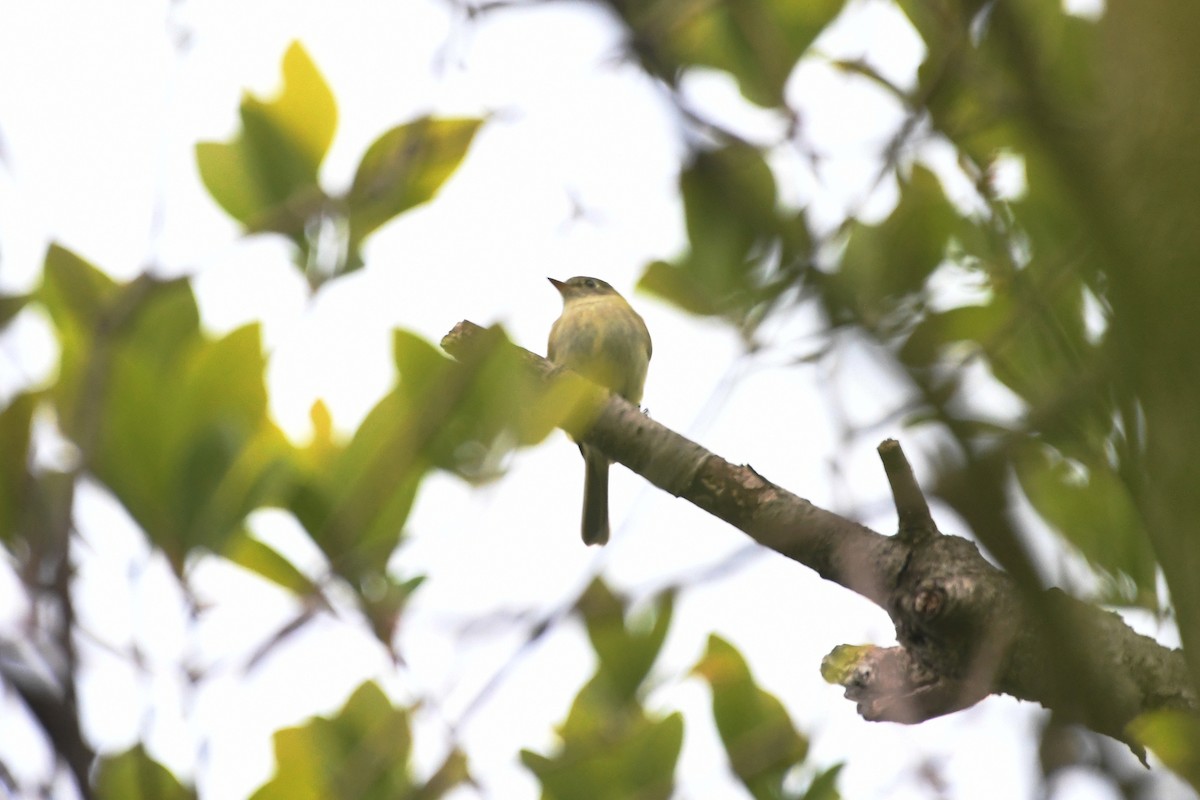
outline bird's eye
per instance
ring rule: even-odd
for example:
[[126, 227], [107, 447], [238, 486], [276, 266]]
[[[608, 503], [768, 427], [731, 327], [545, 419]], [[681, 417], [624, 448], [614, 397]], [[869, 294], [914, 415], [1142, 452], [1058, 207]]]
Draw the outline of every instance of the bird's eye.
[[589, 288], [597, 288], [597, 284], [595, 280], [589, 278], [589, 279], [585, 280], [585, 285]]

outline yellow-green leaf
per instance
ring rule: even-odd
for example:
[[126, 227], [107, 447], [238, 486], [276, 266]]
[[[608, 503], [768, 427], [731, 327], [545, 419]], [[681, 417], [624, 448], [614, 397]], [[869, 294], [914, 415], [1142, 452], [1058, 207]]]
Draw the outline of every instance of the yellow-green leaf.
[[99, 800], [193, 800], [196, 796], [194, 791], [184, 787], [170, 771], [150, 758], [140, 744], [121, 754], [104, 758], [98, 766], [95, 778], [95, 797]]
[[1165, 710], [1143, 714], [1128, 725], [1129, 733], [1141, 744], [1148, 748], [1172, 770], [1196, 789], [1200, 791], [1200, 718], [1182, 711]]
[[756, 799], [767, 800], [781, 796], [784, 779], [790, 769], [805, 759], [808, 748], [808, 740], [798, 732], [782, 703], [774, 696], [757, 685], [743, 656], [729, 643], [712, 634], [705, 654], [692, 670], [707, 680], [712, 692], [714, 717], [732, 769]]
[[374, 682], [368, 682], [360, 686], [336, 715], [329, 717], [315, 717], [303, 725], [282, 730], [273, 734], [277, 770], [273, 778], [252, 796], [252, 800], [388, 800], [413, 796], [416, 787], [409, 772], [411, 734], [407, 709], [393, 707], [390, 700]]
[[349, 212], [351, 250], [355, 250], [368, 235], [400, 213], [430, 200], [459, 166], [482, 122], [478, 119], [423, 117], [388, 130], [368, 148], [359, 165], [347, 201]]
[[232, 216], [252, 230], [276, 230], [299, 239], [308, 218], [319, 211], [325, 200], [318, 183], [318, 170], [331, 142], [338, 118], [333, 94], [303, 47], [293, 42], [283, 60], [283, 87], [275, 98], [266, 101], [246, 94], [240, 108], [242, 127], [234, 139], [225, 143], [198, 143], [197, 160], [202, 179], [215, 200]]
[[279, 552], [260, 540], [243, 531], [231, 540], [224, 553], [225, 557], [234, 563], [300, 596], [315, 594], [318, 590], [311, 580]]

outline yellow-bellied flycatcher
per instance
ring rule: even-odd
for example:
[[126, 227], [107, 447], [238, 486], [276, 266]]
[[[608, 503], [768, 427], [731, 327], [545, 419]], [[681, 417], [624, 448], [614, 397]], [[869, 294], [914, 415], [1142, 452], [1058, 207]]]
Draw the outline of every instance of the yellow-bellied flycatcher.
[[[563, 298], [563, 312], [551, 329], [548, 345], [548, 359], [618, 394], [635, 405], [641, 400], [652, 348], [649, 332], [643, 320], [607, 282], [595, 278], [578, 276], [564, 282], [549, 278]], [[605, 455], [581, 442], [579, 446], [585, 460], [585, 482], [582, 522], [582, 536], [585, 544], [606, 544], [609, 538], [608, 485], [609, 461]]]

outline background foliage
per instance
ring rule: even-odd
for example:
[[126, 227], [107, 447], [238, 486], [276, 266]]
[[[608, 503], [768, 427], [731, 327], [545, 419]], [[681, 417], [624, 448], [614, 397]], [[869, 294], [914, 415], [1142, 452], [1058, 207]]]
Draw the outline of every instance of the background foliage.
[[[1192, 453], [1200, 440], [1193, 275], [1200, 252], [1200, 162], [1195, 153], [1200, 58], [1185, 31], [1200, 30], [1200, 10], [1166, 0], [1119, 2], [1085, 17], [1040, 0], [897, 0], [927, 50], [912, 84], [898, 85], [865, 61], [835, 61], [835, 67], [892, 95], [905, 113], [878, 165], [877, 185], [895, 188], [896, 204], [882, 219], [849, 216], [832, 228], [782, 200], [779, 154], [800, 147], [807, 119], [788, 99], [796, 64], [825, 59], [819, 37], [843, 10], [842, 2], [616, 0], [600, 5], [625, 28], [628, 58], [661, 86], [683, 121], [689, 153], [677, 181], [690, 246], [671, 260], [647, 263], [639, 287], [690, 314], [736, 328], [748, 351], [790, 348], [770, 327], [805, 309], [818, 308], [823, 324], [810, 364], [862, 347], [904, 384], [903, 402], [874, 424], [929, 433], [938, 470], [929, 486], [1012, 575], [1038, 586], [1043, 579], [1013, 505], [1022, 497], [1089, 568], [1089, 580], [1069, 588], [1095, 602], [1146, 610], [1177, 626], [1194, 682], [1200, 677], [1200, 539]], [[72, 523], [75, 487], [92, 481], [111, 493], [171, 566], [185, 595], [197, 558], [224, 558], [296, 594], [307, 618], [349, 608], [389, 650], [423, 578], [387, 568], [423, 480], [434, 469], [477, 482], [497, 474], [508, 449], [538, 443], [554, 427], [555, 403], [537, 399], [502, 347], [486, 346], [461, 365], [409, 331], [394, 333], [395, 385], [350, 437], [335, 435], [325, 406], [312, 407], [313, 440], [292, 443], [268, 414], [264, 348], [257, 324], [217, 337], [203, 331], [190, 279], [143, 276], [124, 282], [60, 245], [47, 251], [40, 285], [29, 295], [0, 297], [0, 325], [35, 307], [50, 317], [60, 353], [55, 379], [8, 396], [0, 418], [0, 541], [32, 609], [34, 656], [6, 641], [5, 675], [84, 792], [99, 797], [187, 797], [195, 791], [152, 760], [142, 745], [91, 764], [77, 721], [78, 626], [70, 589], [79, 546]], [[711, 689], [713, 721], [648, 708], [645, 701], [672, 617], [677, 586], [638, 606], [597, 579], [563, 615], [581, 619], [598, 660], [547, 751], [519, 754], [548, 798], [668, 797], [686, 727], [715, 725], [733, 776], [753, 798], [832, 798], [839, 768], [810, 764], [807, 739], [733, 646], [715, 635], [692, 672]], [[319, 171], [338, 127], [336, 94], [302, 46], [295, 43], [283, 56], [281, 89], [273, 98], [244, 97], [238, 131], [227, 141], [196, 144], [196, 166], [213, 199], [251, 235], [284, 235], [313, 293], [364, 266], [363, 243], [390, 221], [430, 201], [466, 158], [485, 118], [423, 116], [394, 126], [366, 148], [348, 189], [322, 187]], [[368, 682], [337, 711], [275, 734], [276, 774], [254, 797], [436, 797], [472, 785], [470, 753], [452, 750], [432, 773], [411, 768], [410, 710]], [[787, 122], [783, 137], [754, 141], [690, 107], [684, 84], [698, 69], [725, 72], [748, 102]], [[328, 565], [317, 578], [246, 529], [248, 513], [279, 508], [301, 525]], [[1139, 722], [1140, 738], [1196, 785], [1196, 722], [1163, 714]], [[42, 419], [70, 446], [71, 458], [52, 467], [34, 460]], [[999, 421], [979, 399], [998, 384], [1014, 397], [1021, 413]], [[971, 196], [948, 196], [947, 182], [966, 178]], [[49, 677], [26, 674], [31, 661], [55, 665]], [[474, 11], [482, 16], [515, 13], [500, 2]], [[927, 156], [935, 146], [953, 152], [952, 166]], [[1045, 757], [1048, 772], [1071, 761]]]

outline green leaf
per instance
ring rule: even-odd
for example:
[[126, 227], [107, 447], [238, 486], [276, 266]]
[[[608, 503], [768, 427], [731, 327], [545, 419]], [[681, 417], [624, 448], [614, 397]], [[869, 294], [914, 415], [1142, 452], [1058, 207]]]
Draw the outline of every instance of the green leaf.
[[639, 711], [614, 722], [604, 734], [586, 739], [568, 738], [561, 753], [551, 759], [527, 750], [521, 751], [521, 761], [541, 781], [544, 800], [625, 800], [632, 797], [648, 800], [666, 799], [672, 795], [674, 770], [682, 744], [683, 717], [677, 712], [659, 720], [649, 719]]
[[57, 244], [50, 244], [43, 265], [43, 281], [35, 297], [45, 305], [53, 321], [59, 328], [92, 329], [98, 324], [102, 312], [117, 290], [117, 283], [89, 262]]
[[34, 395], [23, 393], [14, 397], [0, 413], [0, 541], [11, 542], [19, 524], [28, 496], [30, 478], [28, 468], [30, 429], [35, 402]]
[[278, 731], [273, 736], [276, 761], [276, 775], [252, 796], [252, 800], [341, 800], [348, 797], [358, 800], [390, 800], [415, 796], [419, 785], [414, 782], [408, 769], [412, 742], [408, 710], [393, 706], [390, 700], [374, 682], [368, 682], [358, 688], [338, 713], [331, 717], [314, 717], [304, 725]]
[[[400, 540], [418, 486], [428, 470], [440, 463], [450, 466], [465, 423], [459, 403], [473, 376], [469, 369], [446, 358], [418, 336], [402, 331], [394, 332], [394, 354], [400, 377], [397, 387], [383, 398], [368, 414], [348, 444], [334, 442], [327, 430], [316, 438], [300, 459], [301, 470], [288, 506], [328, 557], [333, 568], [361, 591], [369, 581], [385, 580], [385, 564]], [[319, 432], [325, 425], [323, 408], [313, 408]], [[497, 395], [495, 405], [504, 406], [505, 400]]]
[[335, 443], [328, 431], [322, 434], [324, 407], [314, 407], [314, 416], [320, 423], [318, 436], [302, 456], [294, 490], [286, 503], [328, 558], [334, 570], [361, 591], [369, 580], [383, 580], [386, 562], [398, 544], [419, 483], [431, 465], [426, 442], [437, 434], [442, 410], [436, 403], [447, 401], [440, 390], [451, 363], [414, 335], [396, 332], [398, 360], [403, 361], [401, 383], [370, 411], [348, 444]]
[[536, 441], [552, 428], [554, 414], [566, 413], [560, 393], [544, 403], [545, 390], [528, 373], [518, 352], [498, 329], [479, 336], [470, 350], [453, 362], [420, 336], [401, 330], [394, 331], [393, 348], [399, 379], [397, 385], [370, 411], [350, 441], [344, 444], [334, 441], [328, 427], [327, 413], [320, 405], [313, 409], [317, 437], [296, 457], [297, 473], [286, 505], [326, 555], [333, 570], [354, 586], [380, 640], [390, 643], [396, 618], [407, 594], [390, 586], [385, 564], [403, 538], [405, 524], [420, 483], [431, 469], [445, 469], [471, 481], [486, 480], [499, 473], [501, 459], [516, 446]]
[[795, 259], [807, 260], [811, 243], [803, 215], [785, 220], [778, 212], [775, 180], [761, 154], [752, 147], [736, 144], [717, 150], [698, 153], [681, 175], [680, 184], [690, 245], [688, 253], [675, 263], [655, 262], [649, 265], [638, 286], [696, 314], [724, 316], [741, 325], [755, 307], [773, 298], [795, 279], [790, 270], [782, 281], [772, 262], [782, 256], [789, 271]]
[[901, 360], [913, 367], [923, 367], [932, 365], [942, 356], [948, 346], [956, 344], [967, 344], [983, 350], [1011, 320], [1011, 304], [1000, 298], [994, 298], [986, 304], [962, 306], [927, 315], [912, 330], [900, 351]]
[[287, 505], [329, 559], [332, 568], [361, 592], [369, 580], [382, 579], [389, 556], [398, 545], [418, 486], [429, 466], [419, 453], [418, 434], [411, 426], [413, 422], [393, 391], [379, 402], [367, 416], [350, 442], [318, 459], [309, 459], [297, 475]]
[[832, 282], [840, 302], [852, 309], [870, 324], [880, 320], [897, 307], [900, 301], [922, 289], [927, 278], [944, 259], [951, 238], [960, 228], [960, 216], [945, 196], [938, 178], [925, 167], [915, 166], [909, 180], [902, 185], [900, 200], [888, 218], [879, 224], [868, 225], [857, 222], [852, 224], [839, 269]]
[[320, 591], [307, 576], [275, 549], [242, 530], [226, 547], [224, 555], [230, 561], [300, 596], [314, 596]]
[[458, 168], [483, 120], [470, 118], [437, 118], [426, 116], [387, 131], [368, 148], [359, 165], [347, 200], [350, 228], [350, 248], [355, 253], [366, 237], [394, 217], [433, 198], [441, 186]]
[[1048, 445], [1031, 442], [1017, 452], [1014, 461], [1018, 478], [1026, 495], [1042, 517], [1082, 553], [1090, 563], [1112, 576], [1123, 575], [1132, 579], [1139, 596], [1110, 598], [1114, 601], [1149, 603], [1154, 607], [1156, 562], [1140, 514], [1127, 486], [1106, 462], [1069, 460]]
[[682, 742], [683, 722], [679, 713], [660, 718], [646, 714], [637, 697], [669, 629], [673, 606], [673, 593], [662, 594], [645, 612], [626, 621], [626, 602], [597, 579], [581, 597], [577, 610], [581, 613], [599, 660], [596, 673], [579, 692], [560, 731], [563, 743], [558, 753], [548, 758], [525, 750], [521, 760], [541, 781], [545, 798], [665, 798], [671, 795], [674, 770]]
[[737, 81], [744, 97], [760, 105], [772, 107], [785, 105], [784, 87], [796, 63], [823, 29], [840, 11], [843, 0], [815, 0], [811, 2], [790, 2], [786, 0], [729, 0], [701, 3], [682, 1], [654, 2], [650, 0], [636, 0], [615, 5], [634, 33], [634, 41], [646, 67], [673, 84], [677, 70], [694, 66], [707, 66], [729, 72]]
[[234, 139], [226, 143], [205, 142], [197, 145], [197, 159], [202, 181], [222, 208], [252, 231], [270, 230], [287, 234], [304, 247], [302, 236], [305, 224], [327, 201], [318, 184], [318, 171], [336, 130], [337, 116], [334, 96], [301, 44], [293, 42], [283, 58], [283, 88], [273, 100], [264, 100], [248, 95], [243, 98], [240, 109], [242, 128]]
[[[286, 442], [267, 416], [259, 328], [251, 325], [213, 342], [201, 336], [194, 298], [186, 281], [138, 281], [113, 292], [106, 305], [77, 292], [74, 313], [67, 314], [57, 287], [64, 282], [47, 271], [47, 287], [64, 337], [76, 336], [78, 344], [64, 352], [64, 361], [81, 366], [65, 369], [59, 381], [71, 381], [61, 407], [72, 411], [63, 421], [64, 432], [77, 439], [89, 469], [108, 486], [155, 543], [164, 550], [178, 570], [189, 550], [201, 546], [220, 553], [229, 537], [238, 531], [247, 513], [267, 501], [287, 454]], [[104, 315], [112, 315], [99, 339], [77, 323], [82, 318], [93, 319], [93, 329]], [[86, 365], [87, 381], [74, 371]]]
[[69, 434], [78, 415], [78, 396], [86, 367], [90, 362], [94, 334], [103, 313], [118, 291], [117, 284], [94, 265], [56, 244], [52, 244], [47, 251], [43, 267], [42, 282], [35, 294], [35, 299], [43, 305], [57, 331], [60, 353], [58, 375], [52, 392], [60, 425]]
[[1143, 714], [1129, 724], [1129, 733], [1140, 743], [1151, 750], [1173, 771], [1196, 789], [1200, 791], [1200, 718], [1182, 711], [1165, 710]]
[[839, 763], [817, 774], [810, 783], [805, 793], [801, 796], [801, 800], [840, 800], [840, 795], [836, 787], [837, 779], [845, 763]]
[[98, 766], [95, 777], [95, 797], [99, 800], [191, 800], [197, 796], [194, 791], [184, 787], [170, 771], [150, 758], [141, 744], [116, 756], [105, 757]]
[[623, 702], [633, 700], [658, 656], [673, 618], [674, 596], [671, 592], [660, 595], [644, 613], [641, 620], [625, 621], [626, 601], [614, 594], [601, 579], [596, 579], [581, 597], [578, 606], [584, 620], [590, 640], [600, 662], [597, 675], [613, 698]]
[[783, 779], [791, 769], [806, 758], [808, 747], [808, 740], [798, 732], [781, 702], [756, 684], [743, 657], [733, 646], [716, 635], [711, 635], [705, 654], [692, 670], [706, 679], [712, 691], [714, 717], [732, 769], [756, 799], [766, 800], [783, 796]]

